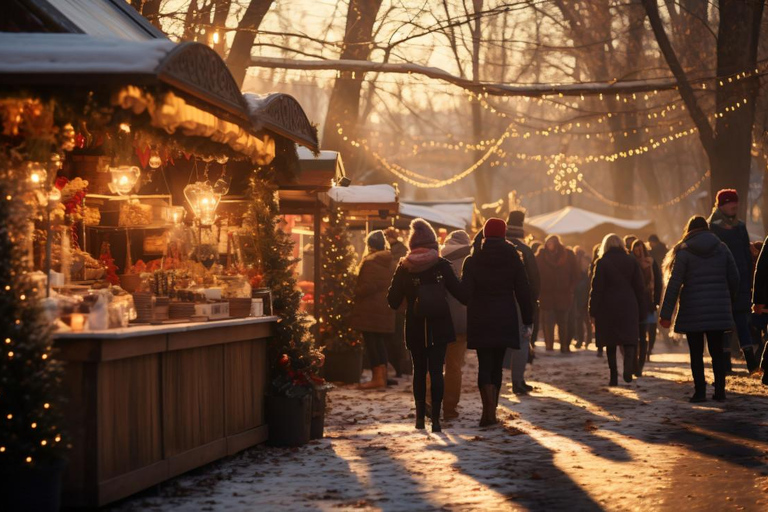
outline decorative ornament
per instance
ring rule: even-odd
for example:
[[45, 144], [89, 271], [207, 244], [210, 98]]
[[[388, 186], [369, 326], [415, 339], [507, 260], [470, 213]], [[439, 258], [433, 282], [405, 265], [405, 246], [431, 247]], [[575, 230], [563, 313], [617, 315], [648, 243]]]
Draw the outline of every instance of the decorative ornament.
[[26, 171], [28, 178], [29, 182], [35, 187], [43, 187], [46, 182], [48, 174], [43, 165], [39, 162], [28, 162], [26, 165]]
[[553, 177], [555, 190], [562, 195], [569, 195], [583, 192], [581, 185], [583, 179], [583, 175], [579, 170], [575, 163], [562, 161], [561, 162], [555, 161], [549, 165], [548, 175]]
[[151, 168], [155, 169], [159, 168], [162, 164], [162, 159], [157, 149], [152, 150], [149, 158], [148, 163]]

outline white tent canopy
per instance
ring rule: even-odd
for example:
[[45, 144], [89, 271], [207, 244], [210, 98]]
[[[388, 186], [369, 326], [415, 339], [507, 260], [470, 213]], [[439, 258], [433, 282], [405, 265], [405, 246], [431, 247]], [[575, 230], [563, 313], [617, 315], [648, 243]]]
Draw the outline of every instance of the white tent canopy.
[[432, 205], [428, 206], [419, 204], [405, 203], [401, 202], [399, 210], [401, 216], [412, 218], [422, 218], [432, 223], [448, 228], [463, 229], [467, 229], [468, 224], [465, 219], [451, 212], [442, 210]]
[[640, 230], [652, 224], [652, 220], [627, 220], [603, 215], [579, 208], [568, 206], [563, 209], [529, 218], [526, 222], [549, 234], [564, 235], [585, 233], [602, 225], [612, 225], [629, 230]]

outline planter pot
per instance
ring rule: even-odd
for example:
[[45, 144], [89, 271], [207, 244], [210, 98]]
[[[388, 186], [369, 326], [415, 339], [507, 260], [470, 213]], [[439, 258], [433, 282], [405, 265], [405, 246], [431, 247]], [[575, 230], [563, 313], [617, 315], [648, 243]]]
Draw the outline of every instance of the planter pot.
[[17, 512], [58, 512], [60, 508], [60, 502], [62, 487], [62, 476], [65, 466], [64, 460], [31, 468], [18, 468], [13, 471], [4, 470], [0, 475], [0, 493], [2, 505], [2, 509]]
[[354, 383], [359, 383], [361, 378], [363, 354], [361, 350], [351, 350], [347, 351], [327, 351], [324, 366], [324, 378], [330, 382], [340, 382], [349, 384]]
[[266, 398], [266, 415], [269, 431], [268, 444], [274, 446], [285, 446], [292, 447], [304, 445], [309, 442], [312, 416], [312, 399], [311, 395], [299, 397], [268, 396]]
[[313, 439], [320, 439], [324, 437], [324, 426], [327, 390], [318, 390], [313, 393], [312, 408], [312, 412], [310, 438]]

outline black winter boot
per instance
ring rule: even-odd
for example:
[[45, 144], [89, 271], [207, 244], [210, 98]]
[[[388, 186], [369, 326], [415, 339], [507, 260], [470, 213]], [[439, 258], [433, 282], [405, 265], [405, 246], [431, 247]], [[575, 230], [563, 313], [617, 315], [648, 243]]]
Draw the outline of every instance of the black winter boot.
[[416, 411], [416, 421], [415, 428], [421, 430], [425, 429], [425, 412], [426, 406], [425, 401], [418, 401], [418, 399], [415, 403]]
[[609, 386], [613, 387], [618, 386], [618, 374], [617, 370], [611, 368], [610, 373]]
[[747, 366], [748, 371], [750, 375], [752, 375], [757, 372], [760, 366], [759, 360], [757, 355], [754, 350], [754, 346], [748, 346], [743, 348], [743, 352]]
[[516, 395], [528, 395], [529, 393], [528, 389], [525, 387], [523, 383], [515, 382], [513, 382], [513, 393]]
[[433, 433], [437, 432], [441, 432], [440, 416], [442, 403], [440, 402], [433, 402], [432, 407], [432, 414], [431, 419], [432, 431]]
[[636, 361], [636, 353], [637, 347], [630, 345], [625, 345], [624, 348], [623, 376], [624, 382], [631, 383], [633, 379], [633, 373]]

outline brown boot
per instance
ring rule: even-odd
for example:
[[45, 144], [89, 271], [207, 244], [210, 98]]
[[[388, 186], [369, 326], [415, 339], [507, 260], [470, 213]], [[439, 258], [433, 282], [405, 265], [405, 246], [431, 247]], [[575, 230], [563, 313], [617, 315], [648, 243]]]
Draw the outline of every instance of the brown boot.
[[372, 378], [369, 382], [358, 385], [358, 389], [377, 389], [386, 387], [387, 373], [387, 369], [386, 365], [379, 365], [372, 368]]

